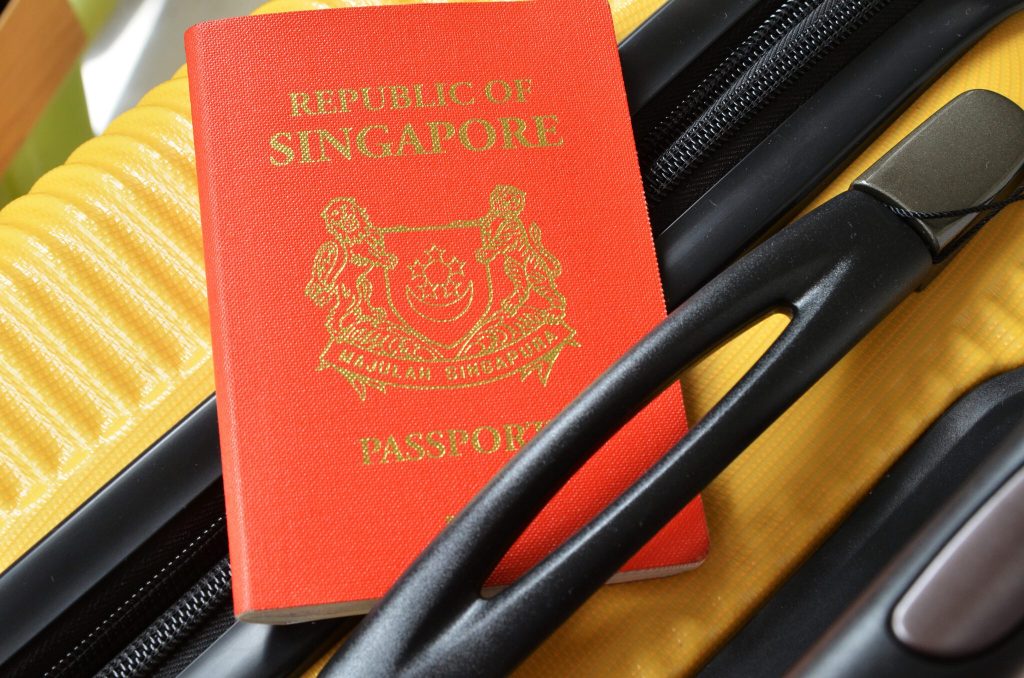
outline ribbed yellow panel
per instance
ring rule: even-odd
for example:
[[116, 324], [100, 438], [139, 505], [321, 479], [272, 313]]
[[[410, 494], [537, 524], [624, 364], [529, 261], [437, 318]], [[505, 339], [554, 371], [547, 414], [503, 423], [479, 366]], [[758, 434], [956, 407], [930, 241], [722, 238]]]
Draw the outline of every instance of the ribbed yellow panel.
[[[31, 193], [0, 212], [0, 569], [9, 564], [213, 390], [185, 69], [112, 124], [109, 132], [77, 149], [65, 165], [44, 176]], [[952, 400], [981, 379], [1024, 362], [1024, 211], [1013, 207], [989, 225], [925, 292], [907, 301], [769, 431], [705, 493], [712, 538], [711, 556], [701, 569], [669, 579], [608, 587], [597, 595], [520, 670], [521, 675], [676, 675], [693, 670], [827, 533], [887, 467]], [[989, 36], [907, 111], [822, 197], [833, 195], [902, 136], [961, 90], [988, 86], [1024, 104], [1024, 17], [1016, 17]], [[685, 379], [691, 415], [698, 418], [750, 364], [781, 326], [777, 318], [759, 326], [691, 370]], [[625, 35], [661, 2], [613, 0], [618, 35]], [[263, 12], [371, 3], [354, 1], [277, 0]]]
[[43, 177], [28, 195], [0, 210], [0, 450], [0, 569], [7, 566], [213, 390], [187, 83], [177, 79], [153, 90], [139, 105], [115, 121], [107, 133], [79, 147], [64, 164]]
[[621, 40], [635, 29], [657, 9], [664, 4], [666, 0], [610, 0], [617, 38]]

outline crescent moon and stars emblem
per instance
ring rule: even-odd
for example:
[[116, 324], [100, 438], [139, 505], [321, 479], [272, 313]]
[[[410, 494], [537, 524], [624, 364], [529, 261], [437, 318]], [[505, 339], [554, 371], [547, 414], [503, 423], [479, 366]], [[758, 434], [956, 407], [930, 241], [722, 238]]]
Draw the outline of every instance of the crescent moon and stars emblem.
[[411, 283], [405, 287], [405, 293], [411, 309], [420, 316], [427, 320], [438, 323], [444, 323], [456, 321], [466, 314], [472, 305], [473, 297], [473, 281], [465, 281], [465, 262], [452, 255], [447, 255], [444, 249], [433, 243], [409, 266], [411, 273]]

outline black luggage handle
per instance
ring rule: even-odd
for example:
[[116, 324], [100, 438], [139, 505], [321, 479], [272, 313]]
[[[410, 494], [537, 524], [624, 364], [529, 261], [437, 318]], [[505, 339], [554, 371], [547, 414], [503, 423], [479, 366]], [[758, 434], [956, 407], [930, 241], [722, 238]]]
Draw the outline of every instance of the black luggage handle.
[[[331, 663], [325, 675], [488, 675], [506, 673], [535, 648], [716, 476], [929, 272], [932, 261], [924, 242], [886, 207], [867, 195], [849, 191], [781, 233], [698, 292], [621, 359], [532, 440], [428, 548]], [[502, 556], [550, 499], [603, 443], [675, 380], [692, 361], [773, 310], [788, 311], [793, 318], [782, 334], [733, 389], [632, 487], [546, 559], [491, 599], [481, 598], [480, 589]], [[837, 219], [856, 218], [859, 227], [845, 232], [837, 228]]]
[[[957, 247], [956, 233], [970, 232], [971, 217], [933, 226], [920, 219], [909, 223], [896, 215], [892, 207], [914, 210], [949, 197], [904, 188], [925, 185], [948, 188], [948, 174], [964, 172], [957, 197], [997, 198], [1024, 167], [1024, 111], [998, 94], [976, 90], [957, 98], [889, 153], [856, 182], [864, 189], [843, 193], [762, 244], [696, 293], [599, 378], [513, 458], [416, 561], [328, 665], [322, 675], [493, 675], [510, 671], [566, 619], [903, 298], [924, 283], [942, 251], [936, 251], [934, 233], [942, 232], [943, 249]], [[539, 564], [489, 600], [480, 595], [483, 585], [500, 559], [552, 497], [601, 445], [662, 391], [671, 386], [690, 363], [774, 310], [789, 313], [791, 321], [774, 343], [722, 400], [631, 487]], [[1011, 140], [1003, 156], [974, 158], [984, 171], [967, 173], [983, 135], [1009, 128]], [[944, 166], [921, 166], [921, 148], [955, 153]], [[891, 183], [908, 172], [925, 174], [927, 181]], [[961, 127], [965, 119], [972, 120], [970, 134]], [[867, 194], [885, 195], [885, 203]]]

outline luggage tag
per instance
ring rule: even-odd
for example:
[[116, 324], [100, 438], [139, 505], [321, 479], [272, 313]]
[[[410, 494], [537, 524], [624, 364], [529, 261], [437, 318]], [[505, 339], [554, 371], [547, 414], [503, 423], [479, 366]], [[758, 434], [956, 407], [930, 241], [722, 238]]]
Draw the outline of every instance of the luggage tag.
[[[774, 235], [700, 289], [602, 375], [524, 448], [425, 550], [325, 668], [321, 676], [500, 675], [508, 672], [527, 656], [897, 304], [921, 285], [1005, 203], [1023, 197], [1016, 189], [1024, 169], [1024, 110], [1005, 97], [983, 89], [959, 95], [914, 131], [839, 195]], [[595, 451], [659, 393], [673, 385], [689, 364], [768, 314], [781, 311], [791, 316], [787, 328], [721, 401], [634, 484], [590, 522], [516, 582], [489, 598], [481, 596], [482, 585], [500, 559], [543, 507]]]

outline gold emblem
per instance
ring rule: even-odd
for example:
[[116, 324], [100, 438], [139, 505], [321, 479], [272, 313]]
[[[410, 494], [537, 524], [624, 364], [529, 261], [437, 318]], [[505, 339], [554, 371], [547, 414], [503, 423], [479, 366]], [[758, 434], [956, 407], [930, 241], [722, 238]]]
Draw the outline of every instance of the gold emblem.
[[545, 385], [556, 359], [566, 347], [577, 346], [574, 329], [565, 322], [566, 299], [557, 289], [556, 278], [562, 274], [561, 264], [542, 243], [540, 227], [522, 222], [526, 194], [516, 187], [498, 185], [490, 193], [489, 208], [483, 217], [432, 226], [375, 227], [366, 211], [351, 197], [333, 198], [320, 213], [331, 238], [318, 247], [304, 295], [326, 311], [327, 342], [317, 362], [317, 370], [333, 369], [344, 376], [363, 400], [369, 388], [448, 389], [478, 386], [517, 375], [523, 382], [533, 373]]

